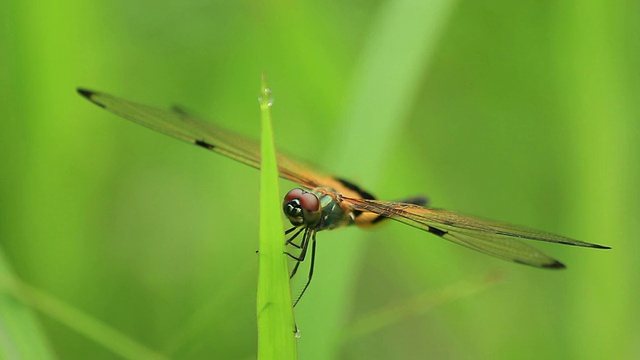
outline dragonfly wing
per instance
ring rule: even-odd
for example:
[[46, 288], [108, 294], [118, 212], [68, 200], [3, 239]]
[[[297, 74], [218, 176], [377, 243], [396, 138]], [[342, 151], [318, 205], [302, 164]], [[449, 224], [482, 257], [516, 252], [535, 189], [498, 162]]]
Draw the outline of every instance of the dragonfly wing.
[[566, 267], [562, 263], [534, 248], [522, 242], [512, 239], [499, 238], [492, 236], [487, 236], [479, 234], [469, 235], [462, 233], [448, 232], [440, 236], [443, 238], [463, 246], [506, 260], [537, 267], [562, 269]]
[[[188, 113], [181, 109], [165, 110], [132, 102], [107, 94], [84, 89], [78, 89], [79, 93], [97, 105], [115, 114], [151, 129], [178, 139], [207, 149], [221, 154], [255, 168], [259, 169], [261, 162], [259, 144], [254, 140], [221, 128]], [[285, 179], [296, 182], [305, 187], [310, 188], [335, 185], [335, 180], [330, 177], [317, 174], [304, 165], [278, 153], [278, 163], [280, 176]]]
[[607, 249], [608, 247], [585, 242], [554, 234], [535, 230], [527, 228], [459, 214], [443, 210], [426, 208], [410, 204], [360, 199], [345, 198], [356, 210], [372, 212], [429, 232], [453, 242], [500, 258], [538, 267], [555, 268], [564, 268], [561, 263], [530, 246], [519, 241], [516, 239], [523, 239], [577, 246]]

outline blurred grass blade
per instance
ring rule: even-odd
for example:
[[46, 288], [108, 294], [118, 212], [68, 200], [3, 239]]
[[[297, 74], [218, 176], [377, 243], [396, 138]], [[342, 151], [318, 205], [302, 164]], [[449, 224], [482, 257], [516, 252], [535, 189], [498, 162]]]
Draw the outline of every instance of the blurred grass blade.
[[286, 256], [283, 254], [285, 241], [283, 232], [278, 183], [278, 174], [271, 122], [270, 111], [273, 101], [270, 90], [266, 86], [264, 74], [259, 99], [260, 104], [262, 129], [261, 136], [261, 160], [260, 213], [259, 265], [257, 297], [258, 346], [258, 359], [262, 360], [275, 359], [297, 359], [297, 345], [295, 335], [296, 328], [293, 313]]
[[[0, 311], [0, 329], [4, 335], [0, 339], [0, 359], [56, 359], [55, 355], [46, 347], [44, 339], [39, 330], [25, 314], [24, 304], [33, 308], [65, 325], [126, 359], [165, 359], [164, 356], [145, 347], [96, 319], [89, 316], [43, 291], [29, 285], [3, 270], [0, 280], [0, 290], [4, 293], [13, 297], [12, 299], [5, 295], [1, 295], [0, 308], [7, 308]], [[10, 333], [10, 338], [5, 335]], [[22, 303], [16, 303], [16, 299]]]
[[[571, 358], [612, 359], [638, 358], [640, 354], [639, 335], [637, 268], [631, 271], [628, 264], [637, 264], [637, 256], [640, 251], [637, 240], [639, 207], [638, 178], [640, 171], [638, 158], [640, 127], [638, 101], [638, 28], [638, 2], [634, 2], [634, 9], [626, 8], [620, 2], [597, 1], [581, 3], [560, 3], [551, 25], [557, 32], [555, 55], [559, 71], [553, 79], [557, 82], [563, 129], [571, 129], [571, 136], [567, 137], [569, 151], [566, 163], [571, 164], [567, 171], [570, 187], [567, 191], [565, 211], [571, 214], [572, 228], [579, 229], [592, 239], [606, 239], [617, 251], [603, 258], [597, 254], [581, 254], [581, 262], [588, 265], [580, 270], [582, 275], [570, 283], [567, 289], [572, 305], [565, 314], [565, 327], [558, 330], [570, 341]], [[624, 23], [634, 23], [634, 31], [624, 27]], [[627, 20], [625, 12], [635, 14], [634, 20]], [[593, 309], [606, 309], [604, 316]], [[634, 41], [627, 38], [633, 33]]]
[[[366, 174], [366, 186], [370, 189], [376, 189], [378, 175], [384, 170], [385, 156], [390, 153], [390, 149], [413, 106], [420, 83], [428, 69], [435, 48], [455, 4], [456, 0], [435, 0], [425, 1], [400, 0], [383, 2], [378, 11], [378, 17], [373, 24], [351, 85], [349, 105], [345, 112], [344, 123], [333, 138], [342, 140], [329, 148], [326, 158], [336, 173], [353, 174]], [[317, 276], [314, 280], [314, 288], [333, 290], [316, 292], [300, 307], [300, 322], [311, 325], [305, 328], [305, 335], [315, 340], [302, 343], [304, 353], [314, 359], [333, 359], [339, 357], [341, 341], [339, 329], [343, 329], [352, 307], [351, 301], [361, 257], [364, 252], [364, 237], [370, 235], [362, 231], [359, 235], [354, 232], [347, 242], [322, 242], [322, 252], [331, 256], [330, 262], [318, 261], [316, 267]], [[376, 144], [366, 147], [366, 157], [345, 156], [345, 154], [362, 154], [363, 142], [350, 140], [362, 139], [366, 137], [366, 144]], [[327, 312], [317, 311], [318, 307], [332, 310]]]
[[49, 346], [46, 338], [32, 312], [27, 306], [13, 298], [7, 293], [13, 276], [4, 256], [0, 250], [0, 335], [0, 359], [55, 359], [56, 357]]
[[428, 291], [396, 304], [390, 305], [363, 315], [345, 331], [342, 340], [346, 342], [361, 338], [375, 332], [398, 323], [424, 314], [440, 306], [448, 304], [460, 299], [466, 298], [488, 289], [493, 286], [503, 281], [503, 275], [499, 272], [494, 271], [475, 278], [462, 280], [446, 286], [435, 291]]

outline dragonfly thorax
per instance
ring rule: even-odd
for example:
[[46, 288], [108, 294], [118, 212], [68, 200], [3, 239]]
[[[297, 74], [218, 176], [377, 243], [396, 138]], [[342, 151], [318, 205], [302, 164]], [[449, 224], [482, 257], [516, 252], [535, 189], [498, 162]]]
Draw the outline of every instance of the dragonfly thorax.
[[334, 192], [328, 188], [316, 189], [309, 191], [297, 188], [288, 192], [284, 199], [283, 206], [283, 210], [292, 225], [308, 227], [317, 231], [336, 228], [352, 223], [353, 218], [342, 210], [337, 199], [326, 192]]

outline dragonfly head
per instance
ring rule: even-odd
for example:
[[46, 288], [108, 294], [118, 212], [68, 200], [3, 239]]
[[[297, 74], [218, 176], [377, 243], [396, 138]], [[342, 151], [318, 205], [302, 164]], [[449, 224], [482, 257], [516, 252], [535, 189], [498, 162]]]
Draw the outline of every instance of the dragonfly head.
[[320, 206], [320, 202], [318, 198], [315, 194], [299, 188], [297, 188], [288, 192], [285, 196], [283, 204], [283, 211], [293, 226], [299, 226], [303, 225], [307, 226], [313, 226], [320, 220], [322, 213]]

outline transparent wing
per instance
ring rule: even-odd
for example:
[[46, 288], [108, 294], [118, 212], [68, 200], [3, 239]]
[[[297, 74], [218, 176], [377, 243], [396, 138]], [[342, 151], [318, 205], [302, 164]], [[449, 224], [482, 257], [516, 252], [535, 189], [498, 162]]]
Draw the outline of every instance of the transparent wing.
[[[308, 167], [281, 154], [278, 154], [278, 164], [280, 176], [308, 188], [329, 187], [336, 190], [340, 198], [356, 210], [375, 213], [424, 230], [461, 245], [501, 258], [539, 267], [556, 268], [564, 267], [561, 263], [531, 247], [516, 240], [518, 238], [594, 248], [609, 248], [605, 246], [592, 244], [549, 233], [453, 213], [442, 210], [430, 209], [410, 204], [362, 199], [364, 191], [356, 186], [345, 181], [319, 174]], [[253, 140], [223, 129], [177, 109], [171, 110], [164, 110], [132, 102], [111, 95], [79, 88], [79, 93], [97, 105], [115, 114], [162, 133], [221, 154], [258, 169], [261, 163], [258, 143]]]
[[535, 230], [527, 228], [464, 215], [438, 209], [431, 209], [409, 204], [394, 202], [388, 202], [344, 197], [343, 200], [348, 202], [356, 210], [375, 213], [426, 231], [463, 246], [500, 258], [537, 267], [550, 268], [564, 268], [563, 264], [532, 247], [517, 240], [523, 239], [594, 248], [608, 249], [609, 247], [580, 241], [554, 234]]
[[[111, 95], [84, 89], [78, 89], [79, 93], [97, 105], [115, 114], [151, 129], [178, 139], [207, 149], [221, 154], [255, 168], [259, 169], [261, 163], [259, 145], [256, 141], [223, 129], [200, 119], [179, 109], [165, 110], [128, 101]], [[304, 187], [311, 188], [326, 186], [341, 190], [341, 185], [334, 178], [318, 174], [299, 162], [278, 153], [278, 164], [280, 176], [285, 179], [295, 182]]]

